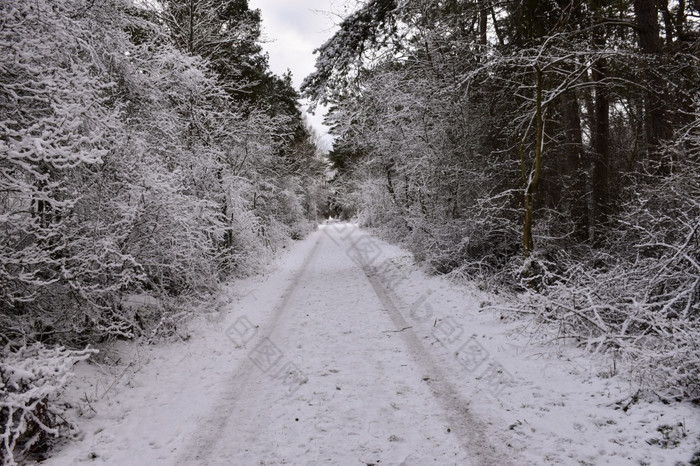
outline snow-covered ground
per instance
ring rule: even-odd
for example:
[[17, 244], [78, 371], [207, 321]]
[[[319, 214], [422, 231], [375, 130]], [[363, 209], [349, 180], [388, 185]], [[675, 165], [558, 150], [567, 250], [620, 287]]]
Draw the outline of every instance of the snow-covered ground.
[[105, 364], [81, 363], [66, 396], [73, 399], [82, 432], [79, 438], [58, 448], [51, 459], [41, 464], [54, 466], [89, 463], [119, 465], [192, 465], [315, 464], [350, 465], [586, 464], [655, 465], [688, 463], [694, 451], [700, 450], [700, 409], [689, 404], [665, 404], [630, 398], [632, 388], [607, 360], [564, 345], [543, 345], [529, 327], [487, 308], [498, 298], [421, 273], [408, 253], [370, 236], [350, 223], [325, 224], [278, 260], [268, 275], [232, 282], [217, 308], [179, 332], [190, 337], [180, 342], [147, 346], [120, 344], [101, 357]]

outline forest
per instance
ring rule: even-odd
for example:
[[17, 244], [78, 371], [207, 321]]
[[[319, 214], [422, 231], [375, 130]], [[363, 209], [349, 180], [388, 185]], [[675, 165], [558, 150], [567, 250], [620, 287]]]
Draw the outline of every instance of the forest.
[[336, 215], [358, 216], [360, 223], [407, 247], [430, 272], [478, 282], [485, 290], [518, 296], [508, 308], [514, 316], [532, 318], [554, 335], [553, 340], [565, 340], [597, 352], [608, 352], [620, 367], [627, 367], [636, 384], [663, 400], [698, 399], [700, 392], [700, 14], [698, 1], [636, 0], [632, 2], [596, 0], [486, 1], [369, 0], [341, 23], [337, 33], [318, 49], [316, 71], [302, 83], [302, 93], [314, 101], [332, 106], [327, 119], [336, 140], [329, 157], [335, 172], [330, 202]]
[[315, 146], [315, 135], [302, 116], [290, 75], [273, 75], [260, 45], [261, 12], [249, 9], [247, 0], [166, 0], [151, 4], [121, 0], [3, 0], [0, 4], [0, 344], [0, 463], [11, 464], [13, 455], [45, 449], [66, 426], [54, 398], [72, 364], [91, 355], [90, 345], [119, 338], [153, 340], [176, 333], [179, 322], [209, 299], [224, 279], [256, 272], [292, 238], [300, 238], [315, 227], [324, 183], [324, 165]]
[[[2, 0], [0, 6], [0, 461], [7, 465], [31, 452], [39, 457], [72, 428], [56, 398], [74, 363], [91, 357], [95, 345], [124, 338], [149, 343], [177, 335], [180, 324], [212, 300], [222, 282], [257, 272], [291, 240], [303, 238], [325, 215], [350, 219], [409, 250], [429, 272], [476, 283], [483, 289], [508, 298], [508, 314], [532, 319], [555, 339], [610, 355], [642, 391], [664, 402], [700, 399], [700, 4], [697, 0], [440, 0], [364, 0], [341, 22], [333, 36], [318, 49], [316, 69], [296, 92], [290, 74], [273, 75], [261, 45], [261, 15], [244, 0]], [[316, 134], [301, 114], [300, 98], [331, 107], [326, 120], [336, 141], [326, 160], [316, 146]]]

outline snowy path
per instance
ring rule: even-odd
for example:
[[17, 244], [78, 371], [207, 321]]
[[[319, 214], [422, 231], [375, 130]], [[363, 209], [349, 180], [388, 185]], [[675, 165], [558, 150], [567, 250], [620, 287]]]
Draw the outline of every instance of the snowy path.
[[[493, 449], [484, 438], [480, 426], [458, 395], [400, 315], [376, 278], [370, 282], [363, 272], [346, 254], [341, 243], [317, 231], [315, 243], [266, 323], [253, 332], [242, 319], [230, 332], [233, 339], [251, 337], [252, 354], [231, 375], [227, 391], [211, 413], [198, 421], [201, 426], [177, 464], [286, 464], [299, 462], [337, 464], [391, 464], [407, 462], [411, 464], [494, 464]], [[296, 365], [303, 374], [270, 375], [286, 360]], [[281, 363], [267, 370], [278, 355]], [[271, 352], [263, 355], [260, 345]]]
[[[590, 355], [574, 348], [537, 345], [529, 336], [518, 336], [520, 323], [504, 323], [497, 313], [480, 311], [494, 297], [471, 289], [459, 289], [440, 277], [425, 277], [406, 252], [371, 237], [350, 224], [325, 225], [289, 250], [267, 276], [235, 281], [209, 316], [192, 322], [188, 341], [143, 347], [129, 342], [100, 357], [121, 361], [116, 365], [82, 364], [68, 394], [82, 410], [82, 437], [60, 449], [43, 466], [94, 464], [127, 466], [168, 465], [401, 465], [670, 464], [688, 460], [700, 443], [698, 408], [686, 404], [664, 405], [639, 401], [623, 411], [618, 400], [628, 400], [629, 384], [624, 378], [604, 373], [608, 360], [592, 361]], [[662, 449], [669, 436], [659, 432], [666, 425], [679, 445]]]

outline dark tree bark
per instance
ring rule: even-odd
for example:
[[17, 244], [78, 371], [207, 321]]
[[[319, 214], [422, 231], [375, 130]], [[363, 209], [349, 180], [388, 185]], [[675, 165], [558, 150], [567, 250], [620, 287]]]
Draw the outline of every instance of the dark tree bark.
[[[655, 0], [634, 0], [634, 6], [640, 51], [647, 56], [648, 61], [645, 67], [645, 83], [647, 87], [645, 106], [645, 133], [648, 152], [651, 156], [655, 155], [657, 147], [661, 141], [670, 137], [670, 130], [667, 120], [666, 104], [664, 96], [664, 83], [656, 69], [661, 65], [662, 43], [659, 33], [658, 10]], [[668, 35], [672, 31], [667, 31]]]
[[634, 5], [640, 50], [645, 53], [660, 53], [661, 49], [661, 41], [659, 36], [658, 11], [655, 0], [634, 0]]
[[488, 16], [489, 10], [485, 3], [485, 0], [479, 0], [478, 4], [479, 6], [479, 25], [480, 43], [485, 46], [487, 43]]
[[568, 189], [571, 215], [574, 223], [574, 236], [579, 241], [584, 241], [588, 239], [588, 202], [586, 194], [586, 176], [584, 166], [584, 156], [583, 141], [578, 98], [575, 91], [568, 91], [563, 96], [563, 104], [564, 127], [566, 139], [566, 184]]
[[607, 222], [610, 212], [610, 171], [609, 132], [610, 128], [609, 117], [609, 109], [610, 105], [607, 85], [604, 81], [607, 74], [607, 59], [599, 58], [592, 71], [592, 79], [595, 84], [595, 96], [592, 135], [593, 166], [592, 177], [592, 190], [593, 194], [592, 205], [592, 220], [594, 230], [598, 230]]
[[[609, 219], [610, 209], [610, 125], [609, 116], [610, 104], [608, 84], [606, 81], [608, 72], [608, 66], [606, 57], [599, 57], [593, 65], [591, 72], [591, 80], [594, 86], [595, 99], [593, 103], [591, 126], [591, 144], [593, 163], [591, 181], [592, 198], [589, 230], [593, 235], [594, 241]], [[599, 50], [605, 49], [606, 43], [605, 31], [603, 27], [602, 8], [602, 0], [595, 0], [592, 5], [597, 25], [592, 29], [592, 42], [594, 47]]]
[[534, 249], [534, 240], [532, 230], [534, 222], [535, 202], [535, 197], [539, 184], [542, 168], [542, 161], [544, 142], [544, 118], [542, 104], [543, 80], [542, 73], [539, 67], [536, 67], [536, 113], [535, 117], [536, 123], [536, 135], [534, 160], [534, 164], [532, 170], [525, 179], [524, 212], [523, 237], [523, 253], [526, 258], [530, 256]]

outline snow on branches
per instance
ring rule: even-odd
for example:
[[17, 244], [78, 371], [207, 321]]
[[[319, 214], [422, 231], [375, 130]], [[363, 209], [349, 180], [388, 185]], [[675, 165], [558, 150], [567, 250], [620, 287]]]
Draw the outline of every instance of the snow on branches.
[[341, 93], [347, 85], [348, 79], [362, 67], [365, 52], [380, 47], [386, 43], [396, 31], [396, 21], [395, 14], [399, 3], [395, 0], [371, 0], [341, 22], [339, 31], [330, 39], [314, 52], [319, 54], [316, 63], [316, 71], [307, 77], [301, 85], [302, 91], [314, 101], [324, 103], [335, 94]]
[[93, 349], [71, 350], [61, 347], [50, 348], [38, 343], [30, 346], [24, 346], [15, 351], [3, 350], [0, 354], [0, 460], [4, 466], [11, 466], [25, 458], [28, 452], [46, 451], [58, 437], [66, 435], [76, 428], [64, 418], [64, 408], [59, 401], [59, 396], [72, 372], [72, 368], [77, 362], [85, 360], [98, 351]]
[[[215, 290], [220, 280], [232, 273], [250, 273], [292, 235], [307, 228], [306, 213], [299, 206], [307, 188], [296, 178], [314, 174], [306, 153], [294, 172], [286, 170], [293, 152], [288, 133], [290, 115], [277, 117], [249, 102], [237, 102], [229, 90], [237, 87], [234, 74], [222, 76], [207, 58], [182, 51], [152, 11], [126, 0], [110, 0], [98, 3], [80, 0], [5, 1], [0, 4], [0, 167], [0, 337], [3, 343], [28, 340], [85, 342], [107, 338], [133, 338], [160, 324], [122, 305], [123, 294], [146, 293], [164, 302], [184, 295], [201, 297]], [[242, 21], [240, 34], [249, 34], [247, 21]], [[214, 8], [215, 1], [199, 5]]]

